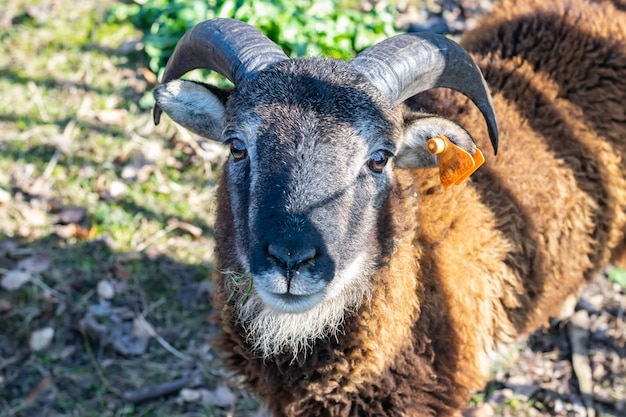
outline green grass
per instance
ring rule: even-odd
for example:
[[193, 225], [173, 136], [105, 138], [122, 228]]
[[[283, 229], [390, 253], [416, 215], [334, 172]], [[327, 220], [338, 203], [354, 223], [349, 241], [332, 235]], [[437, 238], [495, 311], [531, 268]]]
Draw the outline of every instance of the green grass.
[[[32, 280], [15, 291], [0, 290], [0, 301], [7, 310], [0, 310], [0, 416], [167, 416], [178, 415], [225, 416], [230, 411], [216, 406], [176, 401], [176, 394], [136, 405], [123, 399], [123, 393], [178, 379], [194, 371], [200, 375], [199, 386], [208, 390], [226, 381], [217, 367], [216, 353], [206, 345], [214, 329], [206, 320], [211, 311], [204, 285], [213, 268], [213, 228], [214, 198], [220, 155], [206, 161], [195, 145], [166, 119], [158, 128], [153, 125], [149, 109], [141, 107], [153, 86], [144, 78], [146, 63], [139, 53], [119, 54], [121, 44], [138, 40], [141, 35], [130, 23], [107, 19], [115, 1], [40, 1], [8, 0], [0, 5], [0, 16], [5, 17], [0, 30], [0, 126], [0, 189], [11, 197], [0, 203], [0, 278], [27, 257], [40, 253], [50, 258], [50, 268], [32, 275]], [[146, 352], [133, 356], [120, 355], [110, 343], [79, 332], [81, 320], [104, 305], [116, 312], [97, 319], [109, 329], [132, 325], [132, 319], [144, 315], [163, 341], [150, 338]], [[58, 223], [60, 211], [73, 205], [85, 211], [84, 233], [64, 235]], [[29, 351], [29, 339], [35, 330], [50, 326], [56, 331], [52, 343], [40, 352]], [[118, 290], [111, 300], [100, 300], [97, 290], [99, 281], [113, 282]], [[252, 413], [258, 405], [236, 391], [238, 416]]]
[[621, 287], [626, 288], [626, 270], [614, 267], [609, 273], [609, 279], [616, 284], [620, 285]]

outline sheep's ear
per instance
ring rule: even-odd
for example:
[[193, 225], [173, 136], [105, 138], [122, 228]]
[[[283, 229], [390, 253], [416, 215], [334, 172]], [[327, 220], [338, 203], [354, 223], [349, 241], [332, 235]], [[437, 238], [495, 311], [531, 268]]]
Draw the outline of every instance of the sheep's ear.
[[402, 168], [422, 168], [433, 167], [437, 165], [437, 157], [429, 152], [427, 148], [427, 141], [432, 138], [439, 136], [444, 136], [448, 138], [455, 144], [468, 152], [473, 156], [476, 151], [476, 146], [474, 141], [467, 131], [457, 124], [447, 119], [438, 116], [426, 114], [418, 114], [412, 116], [409, 120], [405, 120], [401, 141], [398, 145], [398, 150], [395, 157], [395, 166]]
[[199, 135], [208, 139], [219, 141], [223, 130], [225, 103], [230, 92], [198, 82], [177, 79], [161, 85], [155, 89], [153, 93], [158, 107], [168, 114], [172, 120]]

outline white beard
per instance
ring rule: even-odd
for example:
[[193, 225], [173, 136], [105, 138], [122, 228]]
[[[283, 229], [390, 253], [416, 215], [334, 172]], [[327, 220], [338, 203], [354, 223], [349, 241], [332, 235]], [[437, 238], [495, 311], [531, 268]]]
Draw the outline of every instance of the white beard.
[[317, 339], [335, 338], [343, 332], [343, 326], [346, 315], [357, 311], [363, 302], [369, 298], [371, 290], [367, 279], [372, 265], [365, 266], [364, 256], [359, 256], [355, 262], [329, 285], [326, 297], [307, 311], [296, 313], [280, 312], [268, 307], [261, 299], [254, 289], [249, 286], [249, 281], [239, 283], [231, 288], [235, 293], [233, 302], [237, 309], [237, 322], [246, 330], [246, 340], [251, 346], [252, 351], [265, 358], [287, 353], [293, 354], [294, 359], [301, 353], [307, 354]]

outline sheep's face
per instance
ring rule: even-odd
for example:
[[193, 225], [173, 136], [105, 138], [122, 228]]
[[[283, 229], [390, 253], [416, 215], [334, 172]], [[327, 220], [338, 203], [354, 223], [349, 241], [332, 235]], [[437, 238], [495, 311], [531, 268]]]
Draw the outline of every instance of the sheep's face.
[[341, 62], [328, 62], [320, 76], [319, 66], [314, 76], [310, 72], [292, 69], [299, 61], [291, 61], [263, 74], [232, 94], [227, 107], [222, 140], [232, 151], [224, 172], [236, 234], [237, 257], [243, 268], [253, 278], [253, 290], [267, 308], [284, 314], [303, 313], [320, 304], [346, 294], [362, 294], [380, 251], [376, 238], [378, 215], [390, 188], [391, 166], [388, 162], [396, 150], [393, 123], [374, 92], [360, 86], [356, 76], [342, 72]]
[[[389, 227], [381, 216], [392, 184], [392, 159], [404, 166], [434, 165], [435, 159], [424, 151], [425, 146], [415, 134], [404, 137], [415, 129], [403, 127], [399, 111], [373, 87], [341, 61], [294, 60], [284, 61], [267, 69], [232, 92], [225, 104], [202, 85], [183, 81], [172, 81], [154, 91], [159, 106], [175, 120], [204, 136], [222, 141], [231, 151], [223, 173], [223, 185], [227, 191], [229, 207], [219, 207], [218, 221], [229, 220], [234, 226], [229, 247], [235, 247], [238, 264], [224, 274], [226, 290], [239, 295], [230, 301], [239, 309], [239, 319], [260, 351], [268, 355], [289, 349], [296, 352], [316, 338], [339, 330], [346, 311], [357, 309], [370, 288], [370, 281], [383, 256], [393, 243], [379, 239], [379, 232]], [[228, 275], [247, 276], [252, 282], [252, 290]], [[470, 147], [474, 145], [469, 137], [457, 139]]]

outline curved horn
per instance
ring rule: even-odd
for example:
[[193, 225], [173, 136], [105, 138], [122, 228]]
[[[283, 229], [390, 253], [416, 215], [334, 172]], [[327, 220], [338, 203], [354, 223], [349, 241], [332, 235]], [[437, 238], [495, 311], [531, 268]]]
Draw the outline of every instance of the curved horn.
[[459, 45], [443, 36], [430, 33], [412, 33], [399, 35], [376, 44], [357, 55], [350, 63], [356, 70], [364, 75], [382, 92], [397, 104], [421, 92], [437, 87], [446, 87], [459, 91], [474, 102], [485, 118], [491, 142], [496, 154], [498, 147], [498, 132], [493, 103], [486, 83], [480, 71], [468, 53]]
[[[224, 76], [237, 86], [253, 73], [257, 72], [276, 62], [288, 59], [282, 49], [252, 26], [240, 21], [232, 19], [219, 18], [210, 20], [197, 24], [180, 39], [166, 66], [161, 82], [165, 83], [177, 78], [194, 69], [202, 68], [215, 71]], [[155, 105], [153, 115], [155, 124], [159, 123], [161, 111], [159, 107]]]

